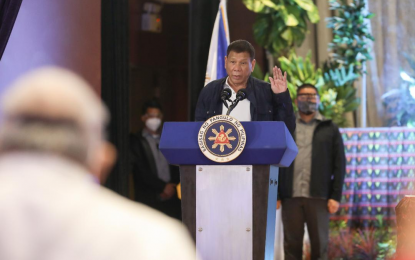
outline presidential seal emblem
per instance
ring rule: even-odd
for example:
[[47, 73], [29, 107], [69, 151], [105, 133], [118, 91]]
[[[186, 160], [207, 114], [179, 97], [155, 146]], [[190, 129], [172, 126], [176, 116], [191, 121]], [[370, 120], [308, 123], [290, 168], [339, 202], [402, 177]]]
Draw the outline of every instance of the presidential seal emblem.
[[199, 147], [203, 154], [208, 158], [213, 161], [221, 163], [225, 163], [233, 160], [239, 156], [245, 148], [246, 140], [246, 133], [241, 123], [236, 119], [230, 116], [224, 115], [219, 115], [210, 118], [204, 122], [199, 131], [198, 138]]

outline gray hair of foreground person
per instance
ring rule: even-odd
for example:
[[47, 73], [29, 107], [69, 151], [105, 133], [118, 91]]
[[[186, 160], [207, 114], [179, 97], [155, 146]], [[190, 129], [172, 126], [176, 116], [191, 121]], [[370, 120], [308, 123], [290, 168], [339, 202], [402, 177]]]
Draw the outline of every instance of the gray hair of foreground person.
[[115, 157], [115, 149], [108, 143], [104, 141], [104, 128], [109, 119], [107, 110], [89, 85], [81, 78], [72, 72], [59, 68], [49, 67], [36, 70], [22, 77], [12, 84], [4, 94], [1, 103], [0, 154], [25, 151], [53, 154], [70, 159], [84, 166], [102, 182], [105, 178], [106, 168], [110, 167], [108, 157]]

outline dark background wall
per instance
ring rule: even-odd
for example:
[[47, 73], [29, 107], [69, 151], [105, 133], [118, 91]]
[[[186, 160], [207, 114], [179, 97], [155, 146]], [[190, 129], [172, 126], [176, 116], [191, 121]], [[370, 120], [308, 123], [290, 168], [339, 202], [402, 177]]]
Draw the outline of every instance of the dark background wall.
[[12, 81], [22, 74], [35, 68], [48, 65], [55, 65], [67, 68], [74, 71], [84, 77], [94, 88], [99, 95], [101, 88], [101, 0], [69, 0], [36, 0], [23, 1], [8, 43], [0, 64], [0, 91], [4, 90]]
[[139, 130], [142, 126], [141, 117], [141, 107], [145, 101], [154, 97], [159, 98], [164, 110], [165, 120], [170, 121], [187, 121], [188, 107], [188, 41], [189, 4], [164, 4], [161, 12], [162, 22], [162, 33], [145, 32], [141, 30], [141, 16], [144, 0], [129, 0], [130, 13], [130, 131], [135, 132]]
[[263, 70], [266, 58], [264, 49], [255, 42], [253, 32], [253, 25], [255, 21], [256, 13], [252, 12], [245, 7], [241, 0], [228, 0], [228, 16], [229, 24], [230, 40], [232, 41], [242, 39], [249, 41], [254, 47], [256, 51], [256, 58], [257, 62]]
[[128, 180], [128, 176], [130, 172], [129, 119], [129, 70], [128, 66], [129, 60], [129, 52], [128, 45], [129, 33], [128, 29], [129, 25], [129, 4], [128, 0], [102, 0], [101, 5], [101, 27], [102, 51], [101, 56], [102, 64], [102, 87], [101, 92], [102, 99], [106, 104], [111, 116], [111, 121], [107, 128], [108, 138], [115, 146], [118, 152], [118, 157], [115, 165], [105, 184], [109, 188], [124, 196], [128, 196], [129, 192]]

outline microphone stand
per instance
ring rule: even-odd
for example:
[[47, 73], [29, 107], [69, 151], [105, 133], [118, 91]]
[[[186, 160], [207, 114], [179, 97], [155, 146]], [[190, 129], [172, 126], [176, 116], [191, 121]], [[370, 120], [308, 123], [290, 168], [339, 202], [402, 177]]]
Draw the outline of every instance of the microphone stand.
[[239, 99], [234, 99], [236, 100], [232, 101], [232, 105], [230, 105], [227, 111], [226, 115], [227, 115], [229, 116], [232, 110], [236, 107], [239, 102]]
[[226, 116], [227, 115], [229, 116], [232, 110], [236, 107], [239, 102], [240, 101], [245, 99], [247, 95], [245, 90], [244, 89], [240, 89], [242, 90], [239, 90], [234, 101], [233, 100], [231, 106], [229, 106]]

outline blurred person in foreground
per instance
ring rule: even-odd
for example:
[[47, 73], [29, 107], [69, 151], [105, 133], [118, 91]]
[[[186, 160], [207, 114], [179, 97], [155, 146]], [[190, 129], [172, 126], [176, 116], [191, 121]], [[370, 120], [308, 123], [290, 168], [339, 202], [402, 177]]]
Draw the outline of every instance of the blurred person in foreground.
[[135, 200], [145, 204], [164, 213], [169, 216], [181, 220], [181, 203], [177, 196], [176, 187], [180, 180], [180, 174], [178, 166], [169, 165], [166, 159], [159, 149], [160, 135], [160, 127], [162, 124], [163, 115], [161, 105], [157, 100], [153, 99], [144, 103], [142, 110], [142, 115], [141, 119], [144, 124], [144, 128], [140, 131], [130, 136], [131, 140], [132, 166], [134, 182]]
[[24, 76], [14, 83], [4, 95], [1, 104], [0, 155], [0, 259], [17, 259], [21, 260], [36, 259], [48, 260], [73, 259], [167, 259], [188, 260], [196, 258], [196, 252], [190, 238], [181, 224], [147, 207], [128, 200], [99, 185], [105, 178], [108, 171], [115, 159], [115, 149], [104, 140], [103, 130], [108, 117], [106, 109], [87, 83], [73, 73], [57, 68], [43, 68]]
[[277, 205], [277, 209], [282, 202], [282, 219], [284, 231], [284, 252], [286, 260], [301, 260], [303, 251], [304, 222], [306, 223], [311, 245], [311, 260], [327, 259], [327, 251], [329, 236], [329, 215], [338, 212], [341, 196], [345, 173], [345, 157], [343, 141], [337, 125], [330, 120], [325, 119], [318, 111], [319, 99], [317, 88], [309, 84], [305, 84], [297, 88], [297, 97], [295, 101], [298, 107], [297, 121], [294, 136], [298, 149], [298, 154], [289, 168], [280, 168], [279, 181], [279, 195]]

